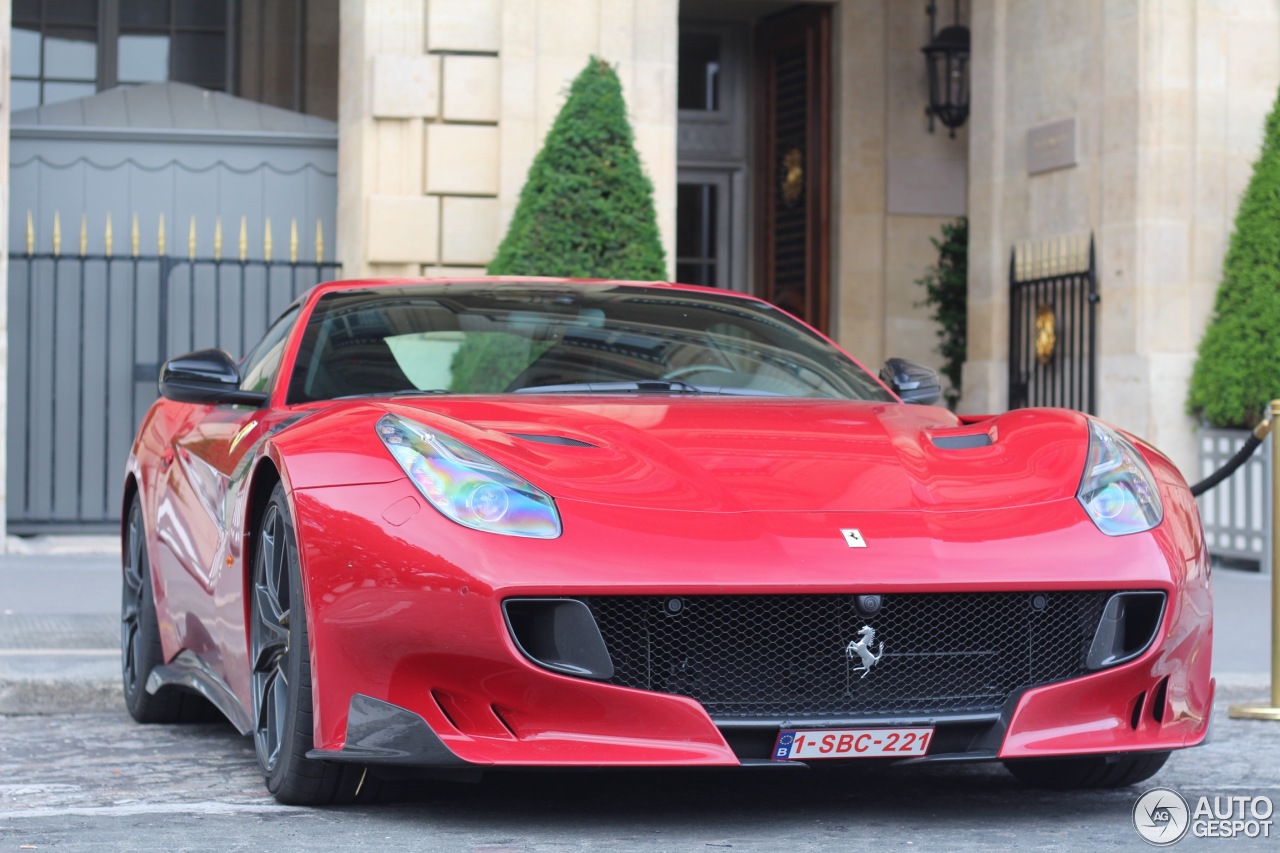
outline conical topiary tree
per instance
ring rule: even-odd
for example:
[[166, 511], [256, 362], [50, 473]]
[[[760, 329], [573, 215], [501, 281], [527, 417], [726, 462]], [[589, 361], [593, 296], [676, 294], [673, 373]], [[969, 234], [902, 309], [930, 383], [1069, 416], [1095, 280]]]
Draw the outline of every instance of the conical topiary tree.
[[572, 84], [569, 95], [532, 166], [507, 233], [487, 271], [495, 275], [533, 275], [653, 280], [666, 278], [665, 261], [656, 221], [652, 184], [642, 171], [617, 74], [607, 62], [593, 56]]
[[1251, 427], [1263, 417], [1269, 399], [1280, 397], [1280, 97], [1266, 120], [1262, 150], [1238, 209], [1211, 320], [1200, 343], [1187, 403], [1189, 412], [1203, 417], [1214, 427]]

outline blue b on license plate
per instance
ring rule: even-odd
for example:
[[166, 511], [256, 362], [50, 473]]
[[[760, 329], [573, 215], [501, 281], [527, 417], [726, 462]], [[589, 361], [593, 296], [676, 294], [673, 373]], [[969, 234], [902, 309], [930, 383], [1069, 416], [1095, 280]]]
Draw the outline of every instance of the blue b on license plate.
[[772, 756], [777, 761], [875, 757], [907, 757], [926, 755], [934, 730], [930, 727], [918, 728], [875, 728], [807, 730], [784, 730], [779, 733]]

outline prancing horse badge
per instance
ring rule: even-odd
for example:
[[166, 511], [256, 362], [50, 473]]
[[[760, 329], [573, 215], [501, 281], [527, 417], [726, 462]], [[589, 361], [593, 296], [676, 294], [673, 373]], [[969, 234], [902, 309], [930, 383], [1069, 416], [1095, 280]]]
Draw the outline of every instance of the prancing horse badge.
[[850, 548], [863, 548], [867, 547], [867, 543], [858, 529], [841, 529], [841, 532]]

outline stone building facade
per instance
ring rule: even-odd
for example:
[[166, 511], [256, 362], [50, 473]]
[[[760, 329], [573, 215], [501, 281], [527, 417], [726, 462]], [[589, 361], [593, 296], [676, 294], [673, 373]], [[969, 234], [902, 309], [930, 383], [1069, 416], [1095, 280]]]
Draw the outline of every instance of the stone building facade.
[[[1280, 7], [1271, 2], [1199, 0], [1134, 0], [1127, 2], [976, 0], [973, 9], [974, 70], [969, 152], [970, 180], [969, 361], [965, 368], [965, 410], [997, 410], [1004, 405], [1008, 358], [1007, 282], [1010, 247], [1021, 241], [1091, 231], [1097, 238], [1099, 282], [1098, 414], [1148, 439], [1170, 454], [1190, 480], [1196, 480], [1194, 424], [1183, 410], [1197, 344], [1209, 318], [1236, 209], [1260, 149], [1264, 121], [1280, 85]], [[1076, 126], [1075, 166], [1028, 175], [1028, 135], [1036, 128], [1068, 118]]]
[[[961, 0], [958, 14], [971, 33], [971, 116], [955, 135], [929, 127], [923, 47], [930, 37], [926, 0], [301, 0], [230, 0], [229, 93], [338, 120], [337, 254], [346, 275], [480, 275], [503, 234], [530, 166], [573, 78], [594, 54], [618, 67], [643, 165], [651, 178], [671, 275], [784, 300], [786, 275], [801, 281], [799, 310], [874, 370], [889, 355], [937, 365], [934, 329], [915, 281], [937, 257], [929, 239], [958, 214], [969, 216], [969, 353], [960, 408], [967, 412], [1000, 411], [1009, 405], [1009, 266], [1014, 247], [1038, 241], [1096, 240], [1098, 265], [1097, 414], [1161, 445], [1190, 477], [1195, 466], [1194, 425], [1182, 409], [1196, 346], [1208, 318], [1234, 215], [1280, 80], [1280, 7], [1272, 0]], [[15, 48], [7, 3], [0, 13], [1, 70], [8, 81]], [[1037, 148], [1049, 131], [1064, 133], [1046, 164]], [[11, 97], [6, 87], [0, 155], [6, 157]], [[939, 0], [939, 24], [951, 23], [955, 3]], [[0, 347], [8, 321], [0, 304]]]
[[[354, 0], [342, 4], [341, 32], [339, 253], [350, 275], [460, 275], [481, 273], [511, 217], [526, 173], [574, 75], [596, 54], [618, 67], [642, 161], [654, 184], [659, 225], [675, 275], [678, 188], [682, 183], [681, 128], [691, 112], [678, 107], [681, 29], [729, 28], [745, 34], [745, 57], [727, 73], [738, 73], [747, 90], [758, 90], [753, 47], [774, 16], [797, 6], [789, 2], [640, 0]], [[826, 237], [831, 308], [827, 328], [868, 364], [877, 365], [889, 354], [935, 363], [933, 332], [913, 282], [935, 257], [929, 241], [946, 221], [965, 212], [966, 129], [953, 138], [926, 130], [922, 44], [929, 34], [922, 8], [880, 0], [811, 4], [829, 12], [829, 167], [823, 177], [831, 195]], [[747, 91], [742, 190], [735, 199], [739, 231], [728, 242], [747, 246], [729, 286], [757, 292], [758, 263], [750, 244], [759, 240], [758, 185], [763, 166], [753, 160], [759, 133], [759, 91]], [[888, 183], [891, 172], [907, 184], [923, 173], [927, 183], [895, 204]]]
[[[1166, 448], [1189, 476], [1195, 466], [1194, 425], [1182, 410], [1195, 348], [1210, 311], [1234, 213], [1260, 143], [1263, 120], [1280, 84], [1280, 8], [1266, 0], [978, 0], [961, 3], [961, 16], [972, 32], [972, 115], [954, 138], [927, 128], [925, 67], [920, 50], [929, 37], [925, 4], [875, 0], [814, 3], [830, 12], [829, 310], [828, 332], [870, 367], [895, 354], [936, 365], [934, 329], [914, 282], [937, 257], [929, 241], [956, 213], [970, 216], [969, 360], [964, 369], [963, 412], [999, 411], [1007, 406], [1009, 253], [1022, 242], [1094, 237], [1098, 256], [1097, 413]], [[341, 4], [341, 252], [350, 273], [478, 273], [504, 231], [527, 169], [572, 77], [592, 53], [618, 65], [643, 160], [655, 186], [660, 225], [670, 256], [675, 254], [686, 111], [676, 106], [683, 34], [716, 23], [742, 27], [755, 43], [790, 3], [719, 0], [355, 0]], [[1057, 124], [1072, 130], [1070, 162], [1041, 172], [1028, 163], [1030, 141], [1039, 129]], [[737, 201], [745, 208], [739, 241], [760, 240], [760, 187], [749, 187]], [[760, 261], [748, 250], [734, 285], [760, 292]], [[759, 147], [760, 94], [749, 97], [748, 148]], [[748, 156], [748, 182], [762, 182], [766, 167]]]

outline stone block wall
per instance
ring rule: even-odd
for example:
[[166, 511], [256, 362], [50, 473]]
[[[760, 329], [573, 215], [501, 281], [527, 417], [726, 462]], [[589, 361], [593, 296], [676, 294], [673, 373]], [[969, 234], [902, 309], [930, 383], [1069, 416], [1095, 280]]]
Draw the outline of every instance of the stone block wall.
[[348, 275], [479, 275], [491, 259], [510, 219], [531, 163], [562, 103], [569, 84], [595, 54], [618, 66], [642, 162], [655, 186], [659, 225], [671, 261], [674, 250], [677, 0], [353, 0], [342, 3], [338, 254]]
[[[834, 334], [844, 347], [874, 372], [891, 355], [938, 367], [936, 328], [923, 305], [924, 290], [915, 283], [937, 259], [929, 238], [940, 237], [942, 224], [966, 212], [967, 129], [962, 127], [953, 140], [940, 124], [929, 134], [925, 109], [929, 97], [921, 48], [930, 38], [924, 5], [867, 0], [844, 0], [836, 8], [834, 39], [834, 219], [831, 232], [835, 245]], [[939, 26], [951, 23], [951, 4], [944, 4]]]
[[[1186, 390], [1198, 342], [1208, 319], [1237, 205], [1258, 154], [1264, 120], [1280, 82], [1280, 8], [1267, 0], [1159, 2], [1139, 0], [1043, 0], [975, 0], [973, 14], [973, 112], [970, 122], [970, 330], [963, 410], [1001, 411], [1007, 403], [1007, 273], [1010, 248], [1021, 241], [1092, 232], [1097, 236], [1099, 279], [1098, 415], [1153, 441], [1190, 475], [1195, 471], [1194, 423], [1184, 413]], [[1028, 173], [1028, 131], [1067, 118], [1077, 126], [1076, 164], [1055, 171]]]

